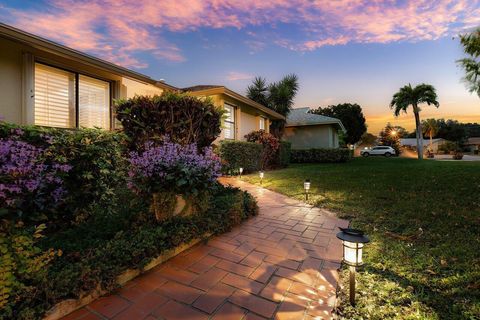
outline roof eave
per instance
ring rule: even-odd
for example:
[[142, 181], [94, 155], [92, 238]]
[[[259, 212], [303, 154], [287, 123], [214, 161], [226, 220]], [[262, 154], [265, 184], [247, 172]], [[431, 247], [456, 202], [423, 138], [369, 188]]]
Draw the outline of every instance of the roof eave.
[[158, 81], [150, 77], [134, 71], [90, 55], [68, 47], [13, 27], [0, 22], [0, 35], [15, 41], [23, 43], [38, 49], [78, 61], [83, 63], [115, 74], [121, 76], [134, 79], [163, 88], [167, 88], [173, 90], [179, 90], [175, 87]]

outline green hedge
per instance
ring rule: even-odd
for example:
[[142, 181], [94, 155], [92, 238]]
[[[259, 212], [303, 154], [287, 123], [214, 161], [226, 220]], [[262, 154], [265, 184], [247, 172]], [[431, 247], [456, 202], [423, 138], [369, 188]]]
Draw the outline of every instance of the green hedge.
[[260, 170], [261, 160], [261, 156], [263, 148], [261, 144], [250, 142], [225, 140], [220, 142], [218, 152], [222, 160], [222, 169], [224, 173], [231, 174], [237, 174], [240, 167], [244, 167], [244, 173], [252, 172]]
[[317, 149], [314, 148], [310, 149], [304, 149], [292, 150], [291, 157], [291, 163], [329, 163], [346, 162], [351, 158], [349, 149], [344, 148], [340, 148], [336, 149], [330, 148], [319, 148]]
[[[53, 306], [64, 299], [79, 298], [80, 294], [88, 293], [99, 285], [104, 289], [111, 290], [116, 287], [115, 278], [128, 269], [143, 267], [166, 250], [173, 248], [210, 233], [218, 234], [229, 230], [243, 220], [258, 214], [258, 208], [254, 199], [251, 195], [238, 189], [217, 185], [212, 192], [209, 209], [205, 212], [185, 217], [174, 217], [159, 225], [149, 219], [152, 215], [144, 215], [142, 208], [129, 208], [130, 216], [124, 217], [124, 224], [117, 224], [117, 230], [99, 230], [90, 222], [63, 233], [59, 233], [50, 239], [46, 238], [38, 243], [36, 251], [52, 246], [63, 251], [63, 255], [55, 259], [48, 269], [43, 266], [39, 271], [42, 276], [27, 275], [25, 286], [15, 286], [16, 291], [0, 311], [0, 319], [39, 319]], [[90, 238], [83, 248], [81, 244], [73, 248], [71, 242], [83, 239], [88, 236]]]
[[282, 141], [281, 140], [280, 145], [278, 152], [278, 156], [279, 166], [283, 168], [283, 167], [287, 167], [290, 164], [291, 160], [291, 154], [292, 152], [291, 147], [291, 143], [286, 141]]

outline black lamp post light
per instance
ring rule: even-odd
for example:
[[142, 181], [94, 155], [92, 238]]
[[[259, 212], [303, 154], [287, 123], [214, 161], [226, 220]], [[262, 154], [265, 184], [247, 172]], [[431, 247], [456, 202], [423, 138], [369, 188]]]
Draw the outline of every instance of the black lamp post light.
[[311, 185], [311, 183], [309, 179], [306, 179], [304, 182], [304, 186], [306, 201], [308, 201], [309, 196], [309, 192]]
[[343, 228], [338, 228], [342, 231], [336, 235], [343, 243], [343, 263], [349, 266], [350, 276], [349, 282], [350, 288], [350, 304], [355, 307], [355, 283], [356, 267], [363, 265], [363, 260], [362, 256], [364, 244], [368, 243], [370, 241], [368, 237], [364, 235], [363, 231], [355, 229]]

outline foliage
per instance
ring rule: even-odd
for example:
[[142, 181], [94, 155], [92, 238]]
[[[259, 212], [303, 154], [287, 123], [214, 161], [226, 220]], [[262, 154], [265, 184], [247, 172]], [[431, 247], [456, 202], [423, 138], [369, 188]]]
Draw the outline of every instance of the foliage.
[[[0, 319], [14, 318], [14, 313], [19, 312], [13, 307], [23, 299], [27, 299], [31, 303], [40, 298], [41, 292], [40, 285], [47, 274], [47, 267], [55, 257], [61, 255], [61, 251], [50, 249], [43, 251], [36, 244], [42, 236], [42, 232], [45, 228], [44, 223], [34, 228], [24, 228], [21, 223], [14, 225], [5, 221], [0, 221], [0, 228]], [[21, 310], [15, 318], [30, 318], [31, 311]], [[28, 296], [23, 296], [19, 293], [28, 293]]]
[[[141, 269], [153, 259], [168, 250], [211, 233], [216, 234], [227, 231], [240, 222], [258, 213], [258, 208], [253, 197], [247, 193], [234, 188], [217, 185], [212, 190], [213, 195], [210, 199], [209, 210], [203, 213], [184, 217], [176, 216], [160, 224], [156, 224], [142, 218], [142, 214], [131, 216], [115, 229], [107, 233], [101, 228], [94, 228], [90, 221], [74, 227], [65, 233], [56, 233], [54, 241], [47, 241], [45, 245], [56, 244], [64, 253], [61, 257], [57, 257], [49, 268], [43, 269], [46, 274], [41, 284], [34, 286], [34, 290], [16, 290], [16, 300], [10, 301], [6, 308], [0, 310], [0, 319], [38, 319], [56, 303], [68, 298], [76, 298], [99, 287], [106, 290], [113, 290], [116, 285], [115, 279], [127, 269], [136, 268]], [[123, 208], [119, 206], [118, 210], [123, 210], [130, 215], [138, 210], [144, 210], [144, 207], [131, 207]], [[85, 232], [88, 232], [89, 240], [85, 241]], [[79, 247], [78, 242], [86, 244]], [[12, 310], [8, 314], [6, 310]]]
[[170, 137], [171, 141], [183, 145], [188, 145], [195, 142], [200, 149], [210, 146], [213, 141], [218, 137], [221, 131], [221, 119], [223, 112], [220, 108], [216, 107], [210, 99], [202, 99], [184, 94], [174, 93], [165, 91], [161, 96], [155, 96], [151, 97], [143, 96], [136, 96], [130, 99], [117, 101], [116, 110], [117, 118], [120, 122], [126, 135], [129, 137], [131, 149], [137, 150], [142, 148], [147, 141], [154, 141], [161, 140], [166, 136]]
[[347, 131], [345, 141], [348, 144], [354, 144], [361, 140], [362, 135], [367, 131], [366, 120], [363, 114], [361, 106], [355, 103], [354, 104], [348, 103], [342, 103], [344, 104], [332, 105], [323, 108], [321, 107], [310, 111], [310, 113], [336, 118], [341, 120], [342, 123]]
[[406, 113], [409, 106], [411, 105], [414, 113], [415, 119], [416, 129], [417, 149], [418, 159], [423, 159], [423, 146], [422, 125], [420, 121], [419, 113], [421, 110], [419, 106], [421, 104], [433, 105], [438, 108], [439, 104], [435, 88], [431, 85], [422, 83], [422, 84], [415, 86], [414, 88], [409, 84], [401, 88], [398, 92], [394, 94], [390, 104], [390, 108], [394, 109], [395, 116], [399, 116], [402, 111]]
[[395, 129], [390, 123], [387, 123], [386, 127], [380, 132], [379, 137], [379, 144], [382, 145], [386, 146], [390, 146], [395, 149], [396, 153], [396, 155], [400, 155], [402, 151], [400, 141], [400, 136]]
[[145, 194], [149, 195], [160, 192], [172, 192], [176, 194], [196, 195], [203, 191], [208, 190], [220, 175], [220, 171], [221, 167], [219, 158], [212, 152], [211, 148], [204, 148], [200, 153], [195, 143], [183, 146], [166, 139], [160, 146], [156, 146], [151, 142], [147, 142], [142, 152], [131, 151], [129, 160], [130, 164], [128, 186], [134, 191], [140, 194]]
[[260, 163], [261, 170], [275, 167], [275, 162], [278, 156], [278, 152], [280, 145], [280, 140], [273, 135], [262, 130], [253, 131], [244, 136], [248, 142], [252, 142], [260, 144], [263, 146]]
[[286, 141], [280, 141], [280, 147], [279, 145], [277, 160], [278, 158], [278, 163], [277, 167], [283, 168], [288, 166], [290, 164], [292, 151], [291, 148], [291, 143]]
[[24, 130], [18, 129], [14, 129], [12, 135], [8, 138], [0, 139], [0, 211], [0, 215], [4, 216], [10, 213], [6, 218], [13, 219], [17, 214], [19, 218], [31, 220], [41, 220], [41, 211], [53, 207], [60, 201], [64, 194], [64, 189], [62, 185], [62, 176], [70, 170], [71, 166], [54, 162], [49, 162], [44, 149], [20, 140]]
[[[279, 81], [267, 85], [266, 81], [267, 80], [261, 77], [257, 77], [254, 79], [252, 84], [247, 87], [247, 97], [269, 108], [286, 117], [290, 112], [293, 106], [293, 101], [299, 89], [298, 78], [295, 74], [288, 74]], [[284, 132], [285, 120], [274, 120], [271, 125], [270, 130], [275, 137], [281, 138]]]
[[370, 133], [366, 132], [362, 135], [360, 142], [359, 140], [359, 145], [364, 146], [372, 146], [376, 144], [378, 137]]
[[351, 154], [349, 149], [341, 148], [314, 148], [310, 149], [293, 149], [291, 152], [291, 163], [332, 163], [345, 162], [351, 159]]
[[[64, 197], [55, 210], [48, 210], [44, 207], [41, 213], [44, 219], [53, 219], [57, 222], [56, 227], [61, 227], [61, 224], [73, 222], [77, 223], [88, 218], [95, 206], [102, 206], [106, 215], [116, 200], [114, 190], [125, 183], [126, 173], [126, 164], [123, 155], [125, 138], [123, 134], [97, 129], [89, 129], [67, 130], [29, 126], [21, 126], [5, 123], [0, 123], [0, 139], [13, 139], [27, 143], [42, 151], [41, 156], [43, 163], [51, 167], [56, 167], [64, 171], [69, 168], [68, 172], [61, 173], [62, 185], [65, 190]], [[49, 198], [49, 194], [41, 193], [41, 197]], [[38, 198], [35, 202], [41, 202]]]
[[438, 152], [444, 153], [445, 154], [449, 154], [454, 152], [455, 151], [459, 150], [459, 147], [457, 143], [450, 141], [445, 141], [445, 142], [439, 145], [438, 148]]
[[257, 143], [225, 140], [220, 142], [219, 155], [222, 160], [222, 168], [223, 172], [231, 174], [238, 174], [238, 169], [242, 167], [245, 173], [253, 172], [260, 170], [260, 160], [263, 150], [263, 146]]
[[460, 41], [462, 46], [465, 53], [468, 57], [458, 60], [457, 63], [464, 69], [465, 75], [463, 79], [467, 86], [469, 91], [473, 93], [474, 92], [480, 96], [480, 62], [479, 58], [480, 54], [480, 28], [479, 28], [468, 34], [460, 35]]
[[[403, 158], [356, 158], [345, 164], [332, 164], [292, 165], [286, 169], [273, 171], [262, 181], [265, 187], [303, 201], [303, 181], [308, 178], [311, 182], [310, 204], [332, 210], [340, 217], [351, 220], [352, 227], [364, 230], [371, 240], [364, 250], [364, 266], [359, 271], [357, 278], [357, 304], [355, 308], [350, 307], [348, 301], [348, 270], [341, 274], [343, 284], [339, 309], [342, 319], [396, 319], [400, 320], [477, 319], [480, 314], [480, 258], [479, 254], [480, 206], [479, 200], [480, 188], [480, 162], [468, 161], [419, 161]], [[249, 182], [260, 183], [258, 175], [250, 175], [243, 178]]]

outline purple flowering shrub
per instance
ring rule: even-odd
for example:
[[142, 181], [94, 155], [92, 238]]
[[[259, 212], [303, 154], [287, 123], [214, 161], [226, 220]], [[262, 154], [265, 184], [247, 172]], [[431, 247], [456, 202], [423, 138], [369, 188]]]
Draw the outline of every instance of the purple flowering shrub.
[[[46, 160], [44, 156], [45, 149], [20, 140], [20, 138], [23, 133], [22, 129], [16, 129], [9, 138], [0, 138], [0, 214], [14, 213], [21, 216], [27, 214], [31, 215], [48, 207], [54, 206], [61, 200], [65, 193], [62, 183], [62, 176], [70, 170], [71, 166]], [[45, 137], [48, 143], [49, 137]], [[30, 216], [27, 218], [36, 219]]]
[[147, 142], [143, 152], [131, 152], [129, 159], [130, 165], [128, 187], [140, 194], [148, 194], [165, 191], [188, 195], [195, 195], [210, 188], [215, 182], [220, 175], [221, 165], [219, 157], [213, 153], [210, 147], [204, 148], [200, 153], [195, 143], [189, 144], [184, 146], [167, 140], [159, 146], [155, 146], [152, 142]]

